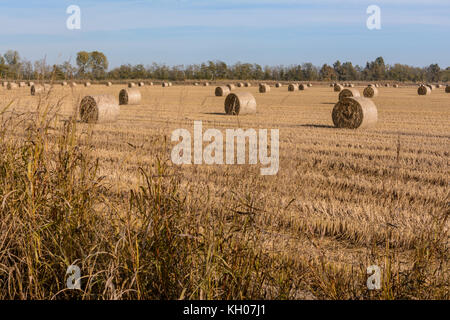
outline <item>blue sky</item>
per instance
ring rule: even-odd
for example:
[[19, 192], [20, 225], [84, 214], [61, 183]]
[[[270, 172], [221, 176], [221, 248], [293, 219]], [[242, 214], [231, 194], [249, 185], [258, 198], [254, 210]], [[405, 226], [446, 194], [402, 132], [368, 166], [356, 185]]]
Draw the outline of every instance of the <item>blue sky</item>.
[[[257, 63], [264, 65], [285, 65], [309, 62], [320, 65], [338, 60], [349, 61], [362, 65], [382, 55], [389, 64], [400, 63], [421, 66], [437, 63], [442, 67], [450, 67], [450, 43], [448, 35], [450, 24], [450, 0], [370, 0], [145, 0], [40, 0], [0, 0], [0, 55], [9, 49], [18, 50], [25, 59], [36, 60], [45, 57], [49, 63], [59, 63], [74, 58], [77, 52], [99, 50], [106, 54], [112, 67], [127, 63], [136, 64], [166, 63], [170, 65], [196, 63], [212, 60], [221, 60], [231, 64], [239, 61]], [[378, 5], [381, 9], [382, 30], [368, 30], [366, 26], [367, 15], [366, 10], [369, 5]], [[66, 27], [67, 7], [74, 4], [81, 8], [81, 30], [70, 31]]]

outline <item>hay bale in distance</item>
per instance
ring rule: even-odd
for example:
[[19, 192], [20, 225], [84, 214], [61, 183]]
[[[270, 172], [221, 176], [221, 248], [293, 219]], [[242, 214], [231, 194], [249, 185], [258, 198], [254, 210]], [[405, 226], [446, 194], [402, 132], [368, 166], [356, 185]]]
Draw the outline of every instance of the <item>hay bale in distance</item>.
[[43, 85], [35, 85], [33, 84], [30, 89], [30, 92], [32, 96], [36, 96], [34, 95], [45, 93], [46, 89]]
[[112, 82], [107, 82], [106, 85], [107, 87], [111, 87], [112, 86]]
[[394, 84], [393, 87], [394, 88], [399, 88], [399, 85], [398, 84]]
[[195, 85], [193, 86], [197, 86], [201, 85], [197, 82], [193, 84]]
[[334, 87], [334, 92], [341, 92], [344, 88], [343, 86], [339, 84], [335, 84]]
[[142, 96], [138, 88], [128, 88], [126, 89], [122, 89], [119, 94], [119, 104], [122, 105], [135, 105], [140, 104]]
[[270, 92], [270, 86], [266, 84], [261, 84], [259, 87], [259, 92], [261, 93], [265, 93]]
[[369, 98], [373, 98], [378, 96], [379, 92], [377, 88], [373, 86], [368, 86], [368, 87], [364, 89], [363, 93], [364, 97]]
[[211, 85], [207, 82], [206, 81], [203, 85], [206, 87], [210, 86]]
[[7, 88], [8, 84], [7, 80], [6, 82], [5, 80], [2, 84], [3, 87]]
[[241, 88], [244, 87], [244, 83], [240, 82], [238, 84], [237, 82], [237, 87]]
[[139, 82], [138, 86], [140, 87], [144, 87], [145, 85], [145, 83], [143, 82]]
[[82, 122], [89, 123], [103, 123], [114, 122], [118, 119], [120, 112], [120, 107], [117, 100], [114, 96], [110, 95], [96, 95], [94, 96], [87, 96], [83, 98], [80, 104], [80, 117]]
[[299, 86], [299, 90], [306, 90], [308, 87], [308, 85], [306, 84], [300, 84]]
[[229, 94], [230, 92], [230, 91], [229, 87], [225, 86], [220, 86], [215, 89], [215, 96], [224, 96]]
[[257, 103], [254, 97], [251, 93], [247, 92], [240, 92], [236, 93], [231, 93], [226, 97], [225, 102], [225, 110], [226, 114], [231, 115], [239, 115], [252, 114], [256, 114]]
[[65, 81], [64, 80], [61, 84], [61, 86], [67, 86], [67, 82]]
[[282, 83], [276, 83], [275, 87], [277, 88], [281, 88], [283, 86]]
[[19, 87], [22, 88], [22, 87], [26, 87], [26, 83], [22, 81], [23, 82], [19, 82]]
[[429, 95], [431, 94], [431, 90], [430, 87], [423, 85], [421, 85], [418, 89], [418, 95]]
[[132, 88], [136, 87], [136, 84], [134, 82], [130, 82], [129, 84], [128, 82], [128, 88]]
[[297, 84], [289, 84], [288, 89], [288, 91], [292, 92], [300, 90], [299, 89], [299, 88]]
[[340, 100], [334, 107], [332, 114], [333, 123], [338, 128], [346, 128], [350, 129], [367, 128], [374, 126], [378, 120], [377, 108], [373, 101], [370, 99], [359, 97], [350, 97]]
[[236, 89], [235, 85], [233, 84], [228, 84], [227, 86], [230, 90], [231, 91]]
[[346, 88], [342, 90], [339, 95], [339, 100], [341, 100], [345, 98], [352, 97], [359, 97], [361, 96], [359, 90], [355, 88]]
[[72, 87], [76, 87], [77, 85], [77, 83], [75, 82], [71, 82], [70, 86]]
[[252, 86], [250, 82], [246, 82], [245, 85], [245, 87], [251, 87]]
[[434, 90], [437, 88], [435, 86], [431, 84], [430, 84], [425, 85], [431, 89], [429, 90]]
[[18, 84], [10, 82], [7, 84], [7, 90], [13, 90], [18, 88], [19, 87]]
[[85, 82], [85, 87], [90, 87], [91, 85], [91, 83], [89, 82]]
[[166, 88], [164, 87], [169, 87], [169, 83], [165, 82], [162, 83], [162, 87]]
[[312, 83], [308, 83], [307, 85], [308, 87], [312, 87], [313, 86]]
[[448, 84], [445, 89], [446, 94], [447, 93], [450, 93], [450, 87]]

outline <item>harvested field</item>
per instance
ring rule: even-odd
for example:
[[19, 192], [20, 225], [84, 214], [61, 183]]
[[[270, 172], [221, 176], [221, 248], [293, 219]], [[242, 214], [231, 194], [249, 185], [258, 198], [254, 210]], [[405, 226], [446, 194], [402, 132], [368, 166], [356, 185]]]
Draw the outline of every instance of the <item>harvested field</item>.
[[[91, 179], [105, 188], [96, 190], [105, 200], [91, 207], [92, 211], [82, 211], [96, 193], [82, 192], [92, 196], [82, 199], [64, 198], [58, 193], [50, 200], [67, 208], [67, 212], [83, 212], [82, 223], [93, 236], [98, 229], [98, 242], [111, 233], [119, 239], [112, 247], [99, 248], [112, 253], [104, 256], [99, 254], [97, 264], [101, 264], [114, 254], [121, 255], [126, 262], [112, 260], [96, 280], [100, 286], [107, 286], [102, 274], [115, 285], [94, 297], [113, 298], [179, 298], [185, 287], [189, 294], [186, 299], [242, 298], [257, 299], [377, 299], [448, 298], [448, 258], [444, 244], [448, 239], [448, 224], [450, 125], [449, 95], [443, 90], [434, 90], [432, 95], [418, 97], [417, 87], [381, 88], [381, 94], [371, 99], [378, 108], [378, 124], [367, 129], [335, 129], [331, 115], [338, 96], [326, 83], [295, 93], [277, 89], [262, 95], [257, 87], [233, 88], [233, 95], [248, 92], [257, 97], [258, 113], [244, 116], [227, 116], [224, 111], [225, 96], [216, 97], [213, 88], [178, 84], [169, 90], [159, 86], [139, 88], [142, 98], [139, 104], [122, 107], [115, 123], [76, 123], [76, 132], [81, 135], [79, 148], [62, 149], [61, 156], [88, 149], [86, 157], [74, 156], [74, 163], [90, 158], [98, 160], [98, 167], [91, 164], [99, 178]], [[172, 148], [171, 135], [177, 129], [186, 129], [193, 135], [194, 121], [202, 121], [204, 132], [209, 129], [279, 129], [279, 170], [276, 176], [261, 176], [260, 165], [175, 165], [170, 161]], [[56, 117], [50, 124], [51, 138], [47, 145], [71, 143], [70, 135], [55, 135], [68, 129], [67, 120], [76, 112], [82, 97], [108, 95], [116, 97], [123, 86], [92, 85], [88, 87], [53, 87], [47, 105], [59, 105]], [[35, 112], [40, 98], [29, 94], [29, 88], [19, 88], [10, 91], [0, 90], [0, 110], [12, 101], [11, 110], [17, 114]], [[163, 296], [145, 291], [145, 286], [155, 280], [142, 270], [153, 265], [153, 261], [183, 284], [169, 281], [174, 293]], [[391, 289], [368, 293], [366, 270], [369, 265], [380, 265]], [[2, 138], [16, 147], [16, 141], [28, 141], [30, 122], [20, 122]], [[2, 178], [4, 208], [26, 196], [26, 192], [14, 193], [7, 179], [13, 179], [12, 175]], [[20, 276], [12, 273], [9, 284], [18, 290]], [[65, 158], [54, 156], [48, 166], [57, 172], [59, 167], [53, 161]], [[76, 187], [84, 190], [91, 180], [86, 178]], [[123, 281], [137, 276], [141, 282], [131, 284]], [[5, 236], [11, 225], [9, 219], [2, 228]], [[151, 256], [156, 245], [161, 256]], [[159, 242], [146, 241], [153, 234]], [[196, 251], [194, 261], [185, 257]], [[61, 181], [70, 181], [71, 176], [61, 176]], [[50, 298], [60, 290], [54, 286]], [[2, 289], [1, 296], [8, 297], [8, 291]], [[45, 221], [42, 226], [54, 229]], [[70, 256], [70, 263], [78, 258]], [[65, 192], [64, 187], [54, 192]], [[140, 194], [140, 185], [146, 190]]]

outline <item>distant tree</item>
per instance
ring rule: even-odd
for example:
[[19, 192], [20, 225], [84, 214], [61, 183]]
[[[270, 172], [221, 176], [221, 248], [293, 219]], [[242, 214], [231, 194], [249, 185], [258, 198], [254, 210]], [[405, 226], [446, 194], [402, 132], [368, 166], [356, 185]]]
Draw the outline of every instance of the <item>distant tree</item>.
[[358, 75], [356, 70], [351, 62], [345, 62], [342, 66], [341, 68], [342, 70], [341, 80], [349, 81], [356, 80], [358, 79]]
[[321, 69], [320, 72], [320, 78], [325, 81], [329, 81], [336, 80], [336, 74], [334, 68], [333, 68], [327, 64], [324, 64]]
[[5, 78], [7, 77], [8, 67], [4, 58], [0, 54], [0, 76], [1, 78]]
[[107, 57], [101, 52], [97, 51], [94, 51], [89, 54], [88, 64], [90, 71], [95, 79], [104, 79], [109, 65]]
[[334, 70], [338, 81], [343, 80], [344, 74], [344, 70], [343, 70], [341, 62], [338, 59], [333, 65]]
[[436, 82], [440, 81], [440, 76], [441, 76], [440, 72], [441, 70], [438, 64], [431, 64], [430, 66], [426, 68], [426, 76], [428, 81], [432, 82]]
[[85, 51], [81, 51], [77, 53], [77, 56], [76, 61], [78, 68], [78, 72], [79, 76], [84, 77], [88, 71], [89, 67], [90, 58], [90, 54], [87, 52]]
[[7, 64], [11, 66], [13, 66], [17, 65], [20, 61], [20, 56], [18, 52], [14, 50], [9, 50], [4, 54], [4, 58]]

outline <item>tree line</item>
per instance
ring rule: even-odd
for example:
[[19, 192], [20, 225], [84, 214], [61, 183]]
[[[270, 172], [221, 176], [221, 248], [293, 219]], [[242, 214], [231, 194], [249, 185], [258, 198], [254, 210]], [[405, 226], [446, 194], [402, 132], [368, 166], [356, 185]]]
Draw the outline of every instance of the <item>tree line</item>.
[[44, 59], [32, 62], [21, 58], [17, 51], [10, 50], [0, 56], [0, 75], [1, 79], [24, 80], [50, 79], [59, 80], [84, 79], [99, 80], [147, 79], [181, 81], [186, 80], [218, 80], [222, 79], [237, 80], [309, 81], [380, 81], [387, 80], [407, 82], [427, 82], [450, 81], [450, 66], [442, 70], [438, 64], [433, 64], [423, 68], [401, 64], [387, 65], [383, 58], [379, 57], [363, 66], [355, 65], [351, 62], [343, 62], [337, 61], [331, 65], [316, 66], [311, 63], [294, 64], [287, 66], [264, 66], [254, 63], [237, 63], [230, 65], [222, 61], [209, 61], [201, 64], [179, 65], [171, 66], [155, 63], [146, 66], [142, 64], [134, 65], [128, 64], [109, 70], [109, 63], [105, 54], [98, 51], [88, 52], [84, 51], [78, 52], [74, 64], [70, 61], [66, 61], [61, 64], [48, 65]]

